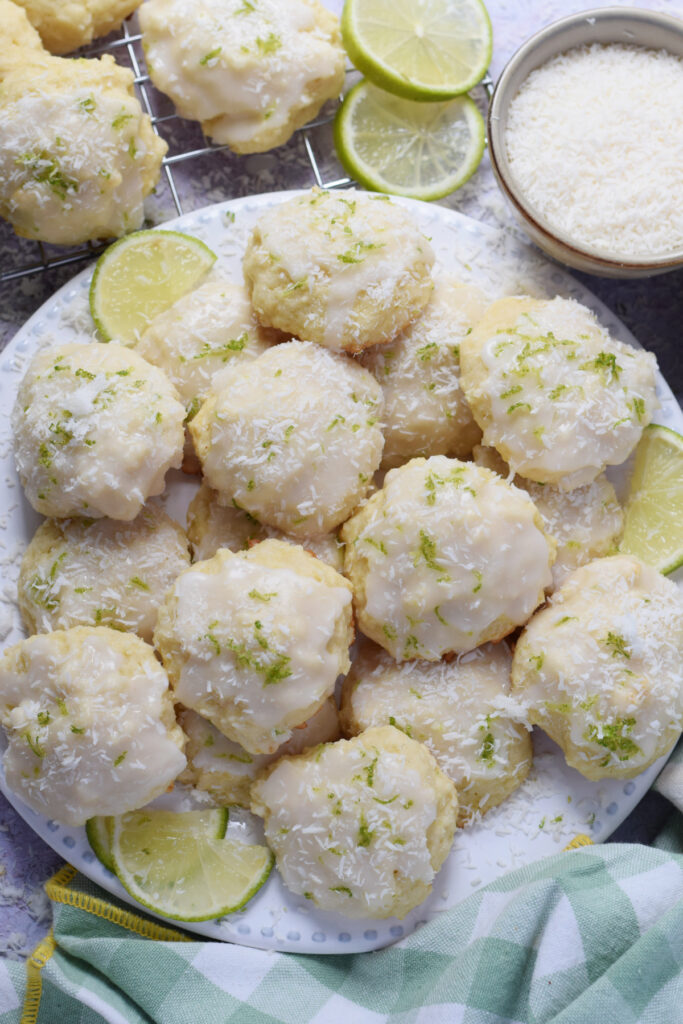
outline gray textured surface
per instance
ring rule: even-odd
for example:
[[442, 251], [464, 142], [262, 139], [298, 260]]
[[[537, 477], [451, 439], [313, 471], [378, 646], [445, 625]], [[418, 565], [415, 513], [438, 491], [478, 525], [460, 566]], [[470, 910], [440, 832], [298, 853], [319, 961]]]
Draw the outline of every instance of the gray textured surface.
[[[33, 948], [50, 922], [42, 884], [63, 861], [36, 837], [0, 794], [0, 955], [21, 956]], [[268, 154], [242, 157], [222, 152], [181, 165], [175, 175], [185, 212], [227, 198], [314, 184], [314, 177], [300, 133], [288, 145]], [[683, 368], [680, 352], [683, 317], [683, 271], [644, 281], [626, 282], [576, 275], [618, 315], [645, 347], [656, 353], [663, 374], [677, 395], [683, 395]], [[494, 54], [490, 73], [495, 80], [510, 55], [530, 34], [559, 17], [592, 5], [568, 0], [488, 0], [494, 31]], [[0, 285], [0, 347], [5, 345], [28, 316], [85, 264], [79, 264]], [[514, 232], [518, 231], [497, 189], [486, 157], [472, 181], [443, 204], [481, 221]], [[649, 794], [613, 837], [622, 841], [650, 842], [670, 807], [656, 794]], [[36, 245], [16, 238], [7, 224], [0, 222], [0, 271], [7, 271], [32, 258]], [[325, 181], [344, 175], [333, 154], [329, 126], [313, 130], [311, 138]], [[186, 149], [201, 144], [201, 134], [191, 122], [170, 121], [165, 131], [173, 149]], [[176, 214], [168, 185], [163, 182], [146, 207], [150, 223], [160, 223]], [[683, 18], [683, 3], [678, 0], [642, 0], [637, 6], [661, 10]], [[167, 102], [155, 96], [155, 111], [161, 115], [169, 110]], [[340, 10], [341, 0], [328, 0], [326, 6]], [[630, 6], [626, 1], [612, 0], [611, 6]]]

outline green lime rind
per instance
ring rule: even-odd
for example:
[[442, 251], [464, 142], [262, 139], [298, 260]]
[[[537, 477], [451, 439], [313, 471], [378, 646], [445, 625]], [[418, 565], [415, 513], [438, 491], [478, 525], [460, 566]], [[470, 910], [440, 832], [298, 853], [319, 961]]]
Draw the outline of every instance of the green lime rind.
[[111, 854], [111, 845], [109, 827], [109, 817], [97, 816], [86, 821], [85, 829], [88, 841], [95, 855], [105, 868], [115, 874], [114, 863]]
[[[99, 334], [104, 341], [118, 341], [127, 345], [135, 340], [137, 331], [144, 329], [152, 319], [194, 288], [215, 263], [216, 255], [202, 240], [180, 232], [170, 231], [146, 230], [131, 233], [109, 246], [97, 261], [89, 289], [90, 311]], [[184, 251], [191, 265], [180, 267], [181, 273], [164, 273], [164, 264], [159, 260], [159, 272], [155, 280], [150, 280], [150, 266], [145, 266], [145, 288], [148, 294], [135, 305], [135, 273], [132, 281], [127, 280], [125, 273], [116, 280], [117, 269], [121, 275], [121, 265], [127, 253], [137, 250], [143, 251], [150, 245], [158, 245], [170, 240], [169, 251], [174, 248], [177, 254]]]
[[[338, 156], [347, 173], [368, 189], [425, 201], [439, 200], [461, 187], [474, 173], [480, 164], [485, 148], [485, 127], [483, 117], [470, 97], [463, 96], [438, 104], [425, 105], [391, 95], [362, 79], [347, 94], [335, 118], [333, 133]], [[412, 125], [417, 149], [424, 153], [425, 143], [431, 142], [432, 149], [437, 148], [439, 134], [430, 135], [427, 122], [441, 119], [447, 125], [467, 125], [468, 143], [463, 157], [447, 175], [439, 174], [440, 162], [434, 163], [436, 173], [433, 182], [409, 186], [389, 178], [372, 163], [374, 139], [378, 139], [384, 153], [378, 152], [374, 159], [395, 174], [405, 162], [406, 142]], [[375, 114], [375, 129], [362, 131], [363, 153], [355, 140], [354, 118], [362, 103]], [[388, 140], [394, 132], [396, 137], [397, 159], [392, 159]], [[425, 161], [421, 158], [419, 168], [413, 167], [415, 173], [424, 173]]]
[[130, 895], [149, 910], [174, 920], [191, 922], [213, 919], [241, 909], [265, 883], [274, 865], [274, 856], [267, 847], [252, 845], [224, 838], [228, 811], [220, 811], [200, 811], [180, 813], [150, 810], [133, 812], [111, 819], [110, 833], [113, 859], [117, 876]]
[[[477, 84], [485, 75], [491, 60], [493, 41], [492, 25], [487, 9], [481, 0], [465, 0], [479, 20], [482, 40], [481, 55], [475, 65], [465, 74], [441, 85], [427, 84], [399, 72], [377, 54], [363, 38], [362, 19], [370, 14], [367, 0], [346, 0], [341, 19], [341, 27], [343, 43], [349, 57], [356, 68], [377, 86], [396, 95], [419, 102], [428, 102], [446, 100], [467, 92]], [[393, 34], [396, 29], [396, 23], [393, 18], [394, 4], [387, 2], [388, 26]], [[437, 37], [441, 43], [443, 39], [438, 32]], [[452, 64], [457, 65], [457, 57]]]
[[667, 575], [683, 566], [683, 436], [672, 429], [659, 424], [650, 424], [644, 431], [636, 452], [629, 493], [624, 512], [624, 529], [619, 548], [620, 553], [631, 554]]

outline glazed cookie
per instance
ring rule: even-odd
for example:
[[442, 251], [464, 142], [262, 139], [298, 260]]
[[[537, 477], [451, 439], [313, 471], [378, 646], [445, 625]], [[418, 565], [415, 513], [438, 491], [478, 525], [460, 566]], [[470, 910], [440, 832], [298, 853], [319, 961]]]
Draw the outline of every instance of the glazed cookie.
[[210, 560], [195, 564], [178, 578], [160, 608], [154, 641], [168, 671], [177, 701], [209, 719], [221, 732], [253, 754], [270, 754], [290, 739], [293, 729], [307, 721], [333, 692], [337, 676], [349, 669], [348, 649], [353, 638], [350, 585], [346, 579], [300, 547], [270, 539], [236, 555], [223, 548]]
[[243, 285], [212, 279], [192, 291], [155, 318], [134, 347], [138, 354], [163, 370], [176, 388], [190, 419], [196, 414], [210, 389], [213, 378], [220, 371], [240, 361], [253, 359], [265, 351], [275, 339], [276, 333], [259, 326], [255, 319]]
[[[194, 561], [205, 560], [212, 557], [221, 548], [227, 548], [234, 552], [248, 549], [254, 544], [271, 537], [293, 543], [297, 542], [273, 527], [264, 526], [248, 513], [233, 506], [227, 507], [219, 504], [215, 493], [204, 481], [190, 503], [187, 513], [188, 537], [192, 546]], [[343, 545], [336, 534], [332, 533], [312, 538], [303, 537], [298, 542], [303, 547], [339, 572], [343, 570]]]
[[385, 443], [382, 461], [383, 468], [393, 468], [416, 456], [446, 455], [467, 458], [481, 435], [459, 385], [459, 344], [484, 312], [486, 303], [483, 293], [474, 286], [460, 284], [454, 279], [442, 275], [436, 279], [434, 292], [428, 306], [418, 318], [388, 344], [373, 347], [362, 355], [361, 363], [373, 373], [382, 387], [385, 401], [383, 424]]
[[526, 779], [532, 760], [531, 740], [527, 728], [508, 717], [511, 657], [506, 643], [488, 644], [457, 659], [432, 663], [424, 661], [398, 663], [382, 649], [365, 640], [344, 683], [341, 710], [342, 726], [346, 736], [356, 735], [374, 726], [392, 725], [429, 748], [441, 768], [454, 783], [458, 792], [458, 825], [466, 825], [476, 813], [484, 813], [507, 798]]
[[515, 651], [512, 670], [513, 689], [529, 706], [529, 718], [559, 743], [569, 764], [590, 779], [634, 777], [671, 749], [679, 737], [683, 724], [683, 672], [680, 664], [683, 645], [683, 604], [676, 585], [631, 556], [622, 555], [596, 560], [574, 571], [553, 597], [550, 605], [535, 615], [522, 634]]
[[591, 482], [609, 465], [621, 464], [634, 448], [658, 404], [655, 392], [656, 357], [612, 339], [591, 311], [571, 299], [556, 298], [550, 301], [526, 298], [505, 298], [494, 303], [461, 345], [461, 385], [477, 422], [484, 432], [483, 443], [495, 447], [516, 474], [541, 483], [552, 483], [567, 491]]
[[280, 759], [252, 788], [252, 811], [264, 818], [267, 842], [275, 854], [277, 866], [285, 885], [293, 892], [306, 897], [322, 910], [332, 910], [351, 917], [387, 918], [394, 915], [401, 918], [428, 896], [434, 877], [450, 850], [456, 825], [457, 797], [453, 784], [441, 770], [427, 748], [392, 727], [372, 728], [355, 739], [324, 745], [299, 756]]
[[190, 424], [190, 432], [206, 479], [224, 505], [236, 505], [261, 521], [300, 539], [330, 532], [347, 518], [371, 486], [372, 477], [380, 462], [383, 440], [379, 422], [382, 411], [381, 389], [370, 373], [345, 356], [334, 354], [311, 343], [293, 341], [273, 347], [253, 361], [240, 363], [219, 374], [206, 401]]
[[429, 301], [433, 287], [430, 271], [434, 259], [433, 250], [410, 214], [385, 196], [351, 192], [330, 192], [317, 189], [267, 209], [259, 218], [247, 246], [243, 262], [245, 278], [255, 312], [261, 322], [337, 351], [358, 352], [369, 346], [389, 340], [415, 318]]
[[293, 132], [315, 116], [326, 101], [339, 95], [344, 83], [345, 56], [342, 50], [338, 18], [316, 0], [194, 0], [148, 0], [140, 10], [140, 23], [150, 76], [157, 88], [171, 98], [181, 116], [201, 122], [203, 131], [217, 143], [226, 144], [237, 153], [263, 152], [285, 143]]
[[0, 93], [0, 214], [11, 223], [18, 235], [57, 244], [71, 245], [98, 238], [119, 236], [143, 225], [143, 201], [158, 181], [161, 162], [168, 146], [153, 132], [150, 119], [142, 110], [133, 90], [133, 72], [116, 64], [108, 54], [96, 60], [70, 60], [47, 56], [18, 66], [6, 74]]
[[421, 658], [436, 662], [447, 652], [465, 653], [489, 640], [498, 640], [529, 619], [551, 581], [550, 567], [554, 558], [554, 544], [544, 533], [539, 515], [528, 496], [489, 470], [436, 455], [428, 460], [416, 459], [388, 473], [383, 486], [344, 526], [341, 534], [345, 544], [345, 571], [353, 583], [355, 608], [360, 629], [398, 660]]
[[222, 734], [210, 722], [193, 711], [184, 710], [179, 713], [178, 720], [187, 738], [185, 753], [189, 764], [178, 780], [209, 794], [217, 806], [237, 805], [249, 809], [252, 783], [272, 762], [282, 756], [296, 754], [319, 743], [335, 741], [340, 737], [339, 717], [334, 698], [329, 698], [307, 722], [294, 729], [289, 740], [270, 755], [249, 754], [245, 749]]
[[[592, 482], [567, 492], [549, 484], [541, 485], [518, 476], [514, 478], [514, 484], [528, 493], [541, 516], [544, 530], [556, 543], [556, 559], [552, 567], [552, 590], [558, 589], [572, 570], [594, 559], [615, 553], [623, 528], [623, 511], [612, 485], [603, 472]], [[500, 474], [506, 479], [510, 476], [509, 467], [493, 448], [477, 445], [473, 451], [475, 462]]]
[[42, 349], [32, 361], [20, 385], [12, 416], [17, 471], [29, 502], [39, 513], [60, 518], [72, 516], [109, 517], [128, 521], [136, 518], [147, 498], [163, 492], [166, 470], [179, 467], [182, 459], [184, 410], [165, 375], [133, 352], [114, 343], [98, 344], [73, 343]]
[[48, 519], [39, 527], [23, 557], [18, 584], [18, 601], [23, 620], [30, 633], [40, 633], [82, 625], [101, 625], [134, 633], [151, 643], [159, 603], [174, 580], [190, 563], [187, 539], [181, 527], [156, 505], [148, 504], [133, 521], [124, 523], [109, 519]]
[[175, 720], [166, 675], [150, 647], [137, 637], [105, 628], [77, 627], [28, 638], [8, 649], [0, 662], [0, 718], [10, 741], [3, 760], [7, 784], [36, 812], [69, 825], [80, 825], [94, 815], [115, 815], [141, 807], [165, 791], [184, 768], [183, 735]]
[[32, 25], [37, 29], [47, 50], [56, 54], [68, 53], [90, 43], [94, 39], [108, 34], [121, 25], [122, 21], [140, 5], [141, 0], [70, 0], [66, 2], [59, 0], [15, 0], [25, 11]]

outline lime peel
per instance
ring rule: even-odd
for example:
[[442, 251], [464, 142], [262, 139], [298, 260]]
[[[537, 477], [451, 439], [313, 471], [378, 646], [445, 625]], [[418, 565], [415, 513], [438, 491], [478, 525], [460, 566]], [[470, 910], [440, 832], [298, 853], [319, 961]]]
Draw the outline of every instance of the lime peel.
[[664, 574], [670, 573], [683, 565], [683, 436], [675, 431], [660, 424], [650, 424], [644, 431], [636, 451], [629, 496], [625, 508], [624, 532], [619, 548], [620, 552], [634, 555]]
[[201, 240], [181, 232], [149, 230], [135, 232], [115, 242], [98, 259], [90, 286], [89, 298], [91, 314], [100, 335], [105, 340], [133, 344], [153, 319], [194, 288], [215, 263], [216, 255]]
[[405, 100], [387, 93], [362, 80], [346, 96], [335, 118], [334, 137], [338, 155], [347, 172], [366, 188], [426, 201], [442, 198], [457, 189], [469, 179], [481, 162], [485, 145], [485, 128], [482, 116], [470, 97], [464, 96], [442, 103], [426, 104]]

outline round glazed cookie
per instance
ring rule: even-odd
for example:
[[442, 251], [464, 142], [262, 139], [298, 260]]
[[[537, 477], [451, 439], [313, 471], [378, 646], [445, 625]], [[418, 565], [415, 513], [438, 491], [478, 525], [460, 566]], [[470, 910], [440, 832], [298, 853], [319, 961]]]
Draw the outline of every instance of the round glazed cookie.
[[166, 675], [150, 647], [137, 637], [106, 628], [77, 627], [28, 638], [8, 649], [0, 662], [0, 719], [10, 741], [3, 760], [7, 783], [34, 811], [70, 825], [80, 825], [94, 815], [114, 815], [137, 809], [161, 794], [185, 767], [182, 732], [176, 723]]
[[[543, 485], [515, 476], [513, 483], [528, 493], [541, 516], [544, 530], [556, 543], [556, 559], [552, 566], [552, 590], [558, 589], [572, 570], [594, 559], [614, 554], [623, 529], [623, 511], [612, 485], [603, 472], [591, 483], [566, 492], [549, 484]], [[506, 479], [510, 476], [509, 467], [493, 448], [478, 445], [473, 450], [474, 462], [498, 473]]]
[[168, 309], [155, 318], [134, 347], [138, 354], [163, 370], [176, 388], [190, 418], [194, 416], [210, 389], [215, 374], [236, 362], [257, 358], [276, 338], [276, 333], [259, 326], [255, 319], [243, 285], [212, 279], [182, 297]]
[[29, 632], [40, 633], [82, 625], [101, 625], [134, 633], [151, 643], [159, 603], [174, 580], [190, 563], [187, 539], [181, 527], [156, 505], [150, 504], [129, 524], [107, 519], [48, 519], [38, 528], [23, 557], [18, 584], [18, 601], [23, 620]]
[[56, 54], [63, 54], [77, 49], [89, 43], [95, 38], [107, 35], [120, 26], [123, 20], [140, 5], [141, 0], [70, 0], [66, 3], [55, 0], [13, 0], [24, 9], [31, 23], [39, 32], [46, 49]]
[[431, 246], [409, 213], [386, 197], [356, 192], [330, 192], [314, 188], [311, 192], [267, 209], [259, 218], [247, 246], [243, 262], [245, 278], [255, 312], [261, 322], [334, 350], [356, 353], [369, 346], [389, 340], [415, 318], [429, 301], [433, 286], [430, 272], [434, 257]]
[[168, 671], [177, 701], [209, 719], [221, 732], [253, 754], [270, 754], [291, 738], [292, 730], [307, 721], [333, 692], [337, 676], [349, 669], [348, 647], [352, 641], [351, 588], [347, 580], [300, 547], [270, 539], [236, 554], [222, 548], [212, 559], [198, 563], [179, 576], [160, 608], [154, 641]]
[[71, 343], [41, 350], [32, 361], [20, 385], [12, 414], [16, 467], [29, 502], [41, 514], [62, 518], [76, 515], [94, 518], [105, 516], [126, 521], [134, 519], [148, 498], [163, 492], [166, 470], [179, 467], [182, 459], [184, 409], [166, 376], [134, 352], [115, 344]]
[[209, 794], [218, 806], [238, 805], [249, 809], [251, 785], [266, 767], [281, 756], [301, 753], [305, 749], [321, 743], [334, 741], [340, 738], [339, 716], [334, 699], [330, 697], [309, 720], [292, 731], [291, 738], [272, 754], [253, 755], [217, 730], [210, 722], [193, 711], [184, 710], [179, 713], [178, 720], [187, 738], [185, 753], [189, 764], [178, 780]]
[[461, 284], [447, 276], [436, 278], [434, 292], [428, 305], [421, 315], [390, 342], [370, 349], [361, 356], [361, 363], [373, 373], [382, 387], [385, 403], [383, 430], [385, 438], [382, 468], [393, 468], [416, 456], [446, 455], [467, 458], [481, 435], [459, 385], [459, 347], [461, 341], [484, 312], [487, 304], [483, 293], [474, 286]]
[[17, 66], [5, 75], [0, 94], [0, 212], [21, 236], [58, 244], [75, 244], [98, 238], [115, 237], [143, 226], [143, 201], [156, 184], [167, 145], [152, 130], [151, 122], [133, 92], [133, 74], [107, 55], [95, 60], [70, 60], [46, 56]]
[[[221, 506], [218, 502], [216, 493], [204, 481], [187, 509], [188, 537], [192, 546], [194, 561], [205, 560], [212, 557], [221, 548], [225, 547], [234, 552], [248, 549], [255, 544], [270, 537], [294, 543], [297, 542], [273, 527], [263, 526], [248, 513], [234, 507]], [[332, 533], [312, 538], [301, 538], [297, 543], [339, 572], [343, 570], [343, 545], [336, 534]]]
[[345, 735], [354, 736], [372, 727], [392, 725], [428, 748], [441, 768], [455, 784], [458, 794], [458, 826], [466, 825], [476, 813], [484, 813], [504, 800], [524, 781], [531, 765], [532, 747], [528, 730], [510, 718], [506, 708], [509, 703], [511, 655], [506, 643], [488, 644], [456, 659], [434, 663], [418, 661], [400, 663], [367, 639], [361, 646], [342, 690], [341, 719]]
[[219, 502], [246, 510], [257, 519], [300, 539], [330, 532], [346, 519], [368, 490], [381, 458], [383, 439], [379, 423], [382, 411], [381, 389], [371, 374], [348, 358], [327, 351], [313, 344], [294, 341], [275, 346], [256, 359], [228, 368], [215, 378], [211, 392], [189, 427], [207, 482], [219, 494]]
[[571, 299], [555, 298], [550, 301], [522, 297], [501, 299], [493, 304], [461, 345], [461, 386], [483, 433], [483, 443], [495, 447], [515, 473], [541, 483], [553, 483], [566, 491], [591, 482], [609, 465], [621, 464], [634, 448], [658, 404], [655, 392], [656, 357], [612, 339], [591, 311]]
[[621, 555], [594, 561], [574, 571], [554, 595], [549, 606], [535, 615], [522, 634], [515, 650], [512, 671], [513, 691], [529, 705], [529, 718], [559, 743], [569, 764], [590, 779], [634, 777], [673, 747], [683, 727], [683, 603], [676, 585], [631, 556]]
[[360, 629], [399, 661], [418, 657], [437, 662], [446, 652], [466, 653], [489, 640], [498, 640], [526, 621], [544, 597], [544, 588], [550, 584], [555, 544], [544, 534], [538, 513], [528, 496], [489, 470], [438, 455], [427, 460], [417, 459], [389, 472], [382, 487], [341, 529], [345, 547], [345, 571], [353, 583], [355, 608]]
[[428, 749], [392, 727], [373, 728], [356, 738], [315, 748], [300, 756], [282, 758], [252, 788], [252, 811], [264, 818], [267, 842], [275, 854], [277, 867], [287, 888], [311, 900], [319, 909], [336, 911], [350, 917], [386, 918], [393, 915], [402, 918], [429, 895], [432, 881], [451, 848], [456, 823], [457, 797], [453, 784], [440, 769]]
[[314, 0], [150, 0], [140, 9], [140, 23], [150, 76], [158, 89], [170, 97], [182, 117], [200, 121], [206, 135], [240, 153], [263, 152], [285, 143], [296, 129], [313, 119], [326, 101], [339, 95], [344, 83], [345, 56], [342, 48], [338, 18]]

